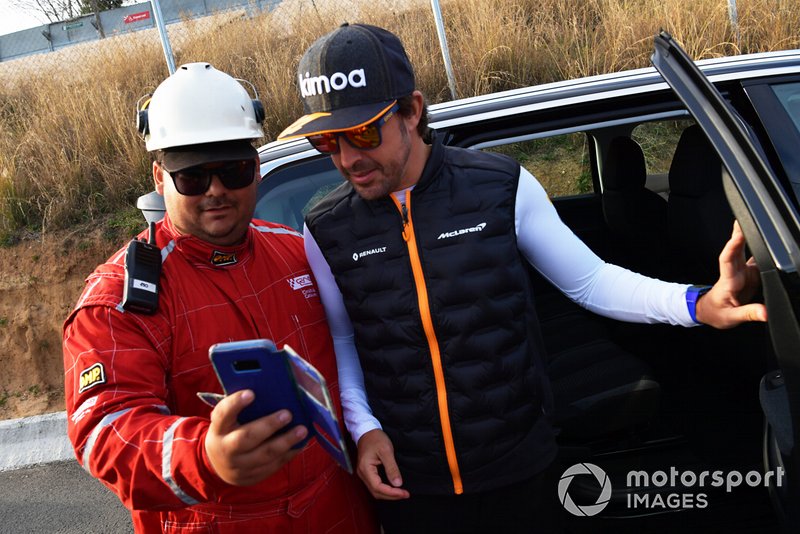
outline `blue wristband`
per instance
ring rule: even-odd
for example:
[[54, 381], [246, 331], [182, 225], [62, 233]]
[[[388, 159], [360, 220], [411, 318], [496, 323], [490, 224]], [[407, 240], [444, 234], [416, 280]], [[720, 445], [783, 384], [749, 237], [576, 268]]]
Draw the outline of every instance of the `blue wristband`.
[[686, 292], [686, 300], [688, 311], [693, 322], [700, 324], [696, 317], [696, 305], [699, 298], [710, 290], [712, 286], [691, 285]]

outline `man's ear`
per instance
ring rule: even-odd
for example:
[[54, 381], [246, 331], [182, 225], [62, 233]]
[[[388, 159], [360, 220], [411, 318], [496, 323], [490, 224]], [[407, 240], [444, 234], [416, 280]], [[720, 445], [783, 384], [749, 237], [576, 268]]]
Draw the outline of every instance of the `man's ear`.
[[153, 176], [154, 180], [155, 188], [158, 193], [162, 195], [164, 194], [164, 186], [163, 184], [165, 171], [163, 169], [156, 161], [153, 161]]
[[416, 89], [412, 94], [412, 105], [413, 113], [406, 117], [406, 126], [409, 132], [410, 133], [415, 132], [420, 121], [423, 108], [424, 98], [421, 92]]
[[262, 179], [262, 177], [260, 173], [260, 158], [256, 157], [258, 158], [255, 158], [256, 165], [255, 166], [255, 179], [256, 185], [260, 183]]

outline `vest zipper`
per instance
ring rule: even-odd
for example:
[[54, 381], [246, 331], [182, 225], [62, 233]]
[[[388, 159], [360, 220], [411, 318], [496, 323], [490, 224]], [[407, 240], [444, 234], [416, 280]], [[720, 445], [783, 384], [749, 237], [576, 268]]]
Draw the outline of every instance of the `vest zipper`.
[[392, 194], [391, 198], [399, 210], [403, 219], [403, 229], [402, 236], [407, 246], [409, 254], [423, 327], [430, 351], [435, 380], [439, 413], [445, 448], [446, 455], [454, 487], [454, 493], [463, 494], [463, 487], [455, 449], [450, 421], [446, 388], [439, 344], [434, 330], [432, 316], [429, 304], [427, 289], [416, 241], [413, 224], [410, 213], [411, 197], [411, 190], [407, 190], [406, 195], [406, 202], [401, 204]]

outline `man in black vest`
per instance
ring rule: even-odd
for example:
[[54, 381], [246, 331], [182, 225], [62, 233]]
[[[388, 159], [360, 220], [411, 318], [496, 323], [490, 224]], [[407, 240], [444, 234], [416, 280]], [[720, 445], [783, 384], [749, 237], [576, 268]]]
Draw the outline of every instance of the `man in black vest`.
[[553, 530], [558, 507], [548, 473], [557, 451], [548, 416], [551, 400], [526, 263], [531, 263], [578, 304], [618, 319], [686, 325], [704, 323], [723, 328], [750, 320], [767, 320], [763, 305], [736, 306], [738, 294], [751, 292], [759, 281], [755, 266], [742, 260], [744, 240], [738, 227], [721, 257], [722, 276], [712, 289], [660, 282], [602, 262], [561, 222], [538, 182], [512, 158], [446, 146], [428, 132], [426, 106], [403, 46], [394, 34], [369, 25], [345, 25], [315, 41], [300, 61], [298, 82], [306, 114], [280, 134], [283, 139], [306, 137], [320, 152], [329, 154], [346, 181], [311, 210], [306, 218], [306, 251], [319, 286], [335, 342], [346, 424], [358, 446], [358, 472], [378, 502], [385, 532], [524, 532]]

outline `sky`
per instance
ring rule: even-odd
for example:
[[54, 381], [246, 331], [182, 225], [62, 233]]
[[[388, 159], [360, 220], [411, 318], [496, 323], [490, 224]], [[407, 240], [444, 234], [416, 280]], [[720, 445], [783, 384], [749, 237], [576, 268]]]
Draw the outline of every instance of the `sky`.
[[33, 27], [39, 26], [45, 23], [46, 19], [43, 14], [40, 14], [12, 6], [10, 0], [0, 0], [0, 35], [4, 35], [10, 33]]

